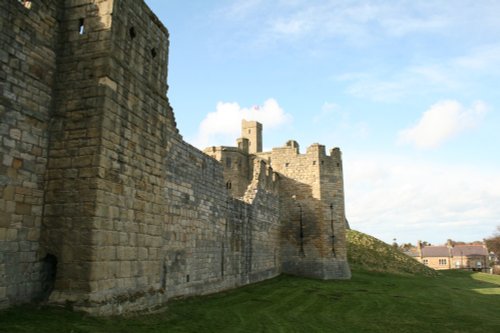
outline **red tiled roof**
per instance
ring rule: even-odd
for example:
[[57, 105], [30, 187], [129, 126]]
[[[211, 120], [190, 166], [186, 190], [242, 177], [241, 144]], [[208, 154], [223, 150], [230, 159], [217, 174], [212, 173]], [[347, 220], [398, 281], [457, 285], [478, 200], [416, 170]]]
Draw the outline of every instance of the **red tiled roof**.
[[453, 256], [470, 256], [475, 255], [488, 256], [488, 252], [486, 248], [480, 245], [458, 245], [453, 248], [452, 252]]
[[424, 246], [426, 247], [422, 247], [422, 256], [425, 257], [449, 257], [449, 250], [447, 246]]
[[[451, 249], [452, 256], [475, 256], [473, 255], [487, 256], [489, 255], [487, 249], [481, 245], [457, 245]], [[423, 246], [422, 249], [422, 257], [450, 257], [450, 249], [446, 246]]]

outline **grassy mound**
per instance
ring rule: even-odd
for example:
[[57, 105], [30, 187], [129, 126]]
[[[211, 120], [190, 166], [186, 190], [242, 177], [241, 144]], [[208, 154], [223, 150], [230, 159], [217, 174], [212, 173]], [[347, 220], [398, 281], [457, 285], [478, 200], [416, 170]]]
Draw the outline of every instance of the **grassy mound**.
[[376, 272], [384, 272], [400, 274], [410, 274], [434, 276], [439, 274], [435, 271], [422, 264], [389, 245], [369, 235], [353, 230], [347, 230], [347, 244], [348, 260], [351, 267], [355, 270], [362, 270]]

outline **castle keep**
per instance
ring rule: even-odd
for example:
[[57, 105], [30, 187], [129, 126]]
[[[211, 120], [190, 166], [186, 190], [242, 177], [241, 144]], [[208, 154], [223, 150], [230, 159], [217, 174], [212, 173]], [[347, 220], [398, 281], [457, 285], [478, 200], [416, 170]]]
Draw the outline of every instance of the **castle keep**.
[[95, 314], [115, 314], [156, 308], [176, 297], [211, 293], [270, 278], [285, 273], [323, 279], [350, 278], [346, 256], [344, 199], [341, 155], [337, 148], [327, 153], [323, 145], [314, 144], [302, 155], [295, 141], [262, 153], [262, 126], [256, 122], [243, 121], [242, 134], [235, 147], [211, 147], [202, 152], [185, 142], [177, 129], [173, 112], [167, 97], [168, 31], [141, 0], [37, 0], [26, 6], [19, 0], [2, 0], [0, 7], [0, 307], [46, 299], [52, 303], [71, 304], [75, 308]]

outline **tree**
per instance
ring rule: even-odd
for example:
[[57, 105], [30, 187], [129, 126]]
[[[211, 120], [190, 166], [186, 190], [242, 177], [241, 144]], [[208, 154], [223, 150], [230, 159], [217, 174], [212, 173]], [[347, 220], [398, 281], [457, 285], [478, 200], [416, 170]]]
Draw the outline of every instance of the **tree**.
[[497, 226], [497, 230], [494, 234], [494, 235], [489, 238], [486, 238], [484, 241], [487, 247], [488, 251], [495, 253], [495, 254], [499, 259], [500, 257], [500, 226]]
[[400, 244], [399, 247], [402, 252], [410, 250], [416, 247], [413, 244], [409, 243], [403, 243], [405, 244]]

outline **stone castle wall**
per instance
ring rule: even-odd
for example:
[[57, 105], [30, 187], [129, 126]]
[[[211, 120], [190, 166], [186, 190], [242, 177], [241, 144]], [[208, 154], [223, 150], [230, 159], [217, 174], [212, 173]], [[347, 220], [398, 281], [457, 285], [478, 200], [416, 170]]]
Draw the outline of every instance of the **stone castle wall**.
[[9, 304], [13, 300], [26, 303], [42, 296], [43, 261], [39, 254], [44, 194], [44, 179], [47, 163], [49, 133], [48, 129], [50, 120], [57, 63], [57, 50], [61, 1], [46, 1], [30, 10], [25, 8], [17, 1], [0, 1], [0, 208], [0, 306]]
[[1, 224], [0, 299], [4, 305], [26, 302], [49, 293], [51, 302], [73, 302], [75, 307], [94, 313], [107, 314], [154, 308], [172, 297], [209, 293], [279, 275], [279, 254], [278, 209], [256, 210], [259, 205], [278, 202], [276, 191], [261, 190], [250, 203], [232, 199], [225, 188], [222, 165], [183, 141], [176, 128], [173, 114], [166, 97], [168, 33], [142, 1], [123, 0], [119, 1], [48, 1], [34, 2], [31, 9], [26, 9], [16, 1], [2, 1], [2, 42], [10, 46], [1, 56], [2, 68], [8, 68], [7, 83], [2, 85], [2, 133]]
[[[72, 304], [74, 308], [97, 314], [114, 314], [155, 308], [162, 305], [170, 298], [216, 292], [273, 277], [284, 271], [299, 274], [314, 270], [289, 269], [300, 264], [296, 259], [297, 237], [282, 237], [294, 234], [294, 207], [287, 198], [299, 188], [305, 190], [298, 197], [304, 204], [304, 218], [311, 222], [306, 228], [319, 228], [316, 234], [307, 229], [304, 245], [308, 260], [318, 255], [327, 262], [332, 255], [320, 240], [328, 229], [320, 223], [315, 227], [316, 218], [326, 221], [322, 195], [337, 195], [342, 209], [335, 213], [335, 221], [340, 227], [343, 207], [340, 182], [326, 190], [313, 184], [337, 179], [342, 173], [313, 173], [288, 181], [273, 171], [263, 159], [235, 150], [229, 167], [186, 143], [177, 130], [174, 115], [167, 98], [168, 32], [141, 0], [34, 0], [29, 10], [16, 0], [5, 0], [0, 3], [0, 40], [5, 47], [0, 48], [0, 135], [0, 307], [42, 299], [55, 303]], [[338, 255], [345, 256], [345, 249], [339, 232]], [[235, 179], [231, 188], [227, 186], [227, 179]]]

